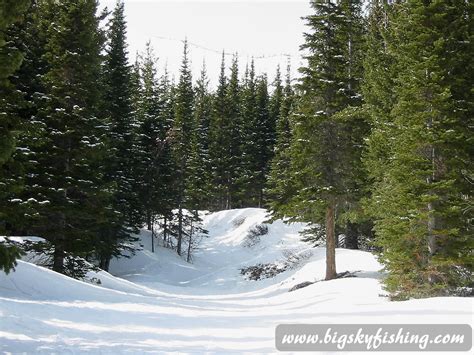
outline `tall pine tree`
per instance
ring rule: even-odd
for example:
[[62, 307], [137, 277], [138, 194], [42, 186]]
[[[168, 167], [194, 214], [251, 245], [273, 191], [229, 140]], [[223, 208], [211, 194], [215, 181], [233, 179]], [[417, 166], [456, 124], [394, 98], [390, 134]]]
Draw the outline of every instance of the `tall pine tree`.
[[348, 3], [343, 1], [336, 3], [325, 0], [311, 2], [314, 14], [305, 18], [311, 31], [305, 34], [305, 44], [301, 47], [309, 52], [306, 56], [307, 66], [300, 69], [302, 77], [299, 87], [301, 96], [295, 116], [294, 133], [291, 145], [292, 163], [292, 181], [299, 192], [291, 199], [289, 212], [295, 217], [315, 225], [324, 223], [326, 238], [326, 280], [337, 277], [335, 258], [336, 236], [336, 214], [352, 197], [358, 188], [357, 183], [360, 173], [360, 159], [363, 135], [359, 133], [359, 122], [363, 121], [354, 106], [360, 102], [360, 97], [354, 93], [354, 77], [347, 72], [355, 56], [348, 48], [354, 41], [348, 23], [356, 14], [352, 11], [360, 11], [360, 5], [347, 8]]
[[103, 36], [99, 28], [99, 19], [96, 15], [97, 6], [95, 2], [64, 1], [59, 4], [54, 2], [45, 2], [45, 11], [55, 11], [55, 21], [46, 28], [46, 35], [48, 39], [44, 57], [47, 63], [48, 69], [42, 79], [45, 91], [36, 119], [46, 127], [41, 143], [35, 150], [37, 163], [28, 176], [30, 184], [33, 188], [28, 192], [31, 200], [36, 202], [36, 218], [31, 225], [31, 231], [49, 241], [53, 247], [53, 270], [73, 275], [77, 272], [75, 263], [69, 258], [70, 253], [86, 256], [92, 252], [100, 235], [100, 227], [105, 222], [108, 203], [108, 193], [102, 186], [101, 162], [103, 155], [103, 130], [99, 117], [101, 105], [100, 78], [101, 55]]
[[[390, 30], [386, 43], [398, 72], [394, 80], [396, 96], [393, 101], [380, 100], [374, 103], [373, 115], [381, 114], [375, 122], [369, 142], [372, 154], [368, 162], [374, 170], [375, 183], [372, 201], [372, 210], [376, 217], [375, 227], [378, 245], [382, 247], [381, 259], [389, 272], [386, 282], [387, 288], [396, 298], [419, 297], [452, 293], [469, 284], [472, 267], [472, 227], [469, 223], [469, 205], [473, 202], [469, 186], [472, 182], [466, 173], [472, 169], [472, 135], [466, 128], [472, 109], [472, 92], [464, 88], [472, 86], [472, 35], [469, 29], [472, 22], [472, 5], [463, 1], [441, 1], [431, 2], [413, 0], [393, 5]], [[372, 77], [369, 83], [369, 92], [375, 99], [382, 85], [377, 77]], [[376, 157], [387, 157], [382, 168]], [[383, 144], [383, 140], [390, 141], [390, 146]]]
[[[2, 193], [0, 193], [0, 197], [3, 201], [5, 197], [3, 191], [8, 189], [13, 182], [3, 179], [4, 175], [2, 172], [4, 164], [8, 161], [15, 148], [15, 133], [18, 129], [17, 117], [12, 114], [12, 109], [8, 107], [11, 99], [14, 98], [8, 78], [16, 70], [20, 67], [23, 57], [20, 51], [16, 48], [8, 44], [6, 40], [6, 34], [7, 30], [12, 24], [21, 20], [30, 3], [28, 0], [23, 0], [5, 1], [0, 2], [0, 12], [2, 15], [0, 19], [0, 124], [0, 181], [2, 185]], [[0, 241], [0, 268], [7, 272], [15, 265], [15, 260], [19, 255], [19, 251], [15, 246], [10, 244], [8, 240]], [[0, 211], [0, 224], [4, 220], [5, 216]], [[2, 202], [0, 207], [4, 207]]]
[[192, 77], [189, 65], [187, 40], [184, 45], [183, 57], [180, 72], [179, 82], [176, 88], [175, 107], [175, 114], [173, 126], [172, 148], [175, 165], [176, 192], [177, 222], [177, 251], [180, 256], [182, 253], [182, 244], [185, 233], [185, 225], [186, 215], [185, 211], [186, 205], [186, 186], [189, 176], [189, 161], [191, 153], [191, 140], [193, 132], [194, 122], [193, 112], [194, 98], [194, 93], [192, 85]]

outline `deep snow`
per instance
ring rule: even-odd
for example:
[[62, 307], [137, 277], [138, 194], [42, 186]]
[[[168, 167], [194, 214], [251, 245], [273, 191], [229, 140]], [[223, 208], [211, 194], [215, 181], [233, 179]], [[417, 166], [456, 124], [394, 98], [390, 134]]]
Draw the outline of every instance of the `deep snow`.
[[[389, 302], [380, 285], [380, 266], [373, 255], [366, 252], [337, 249], [337, 271], [358, 271], [357, 277], [316, 283], [308, 287], [292, 292], [287, 291], [299, 282], [320, 280], [324, 277], [325, 253], [323, 248], [311, 248], [299, 240], [298, 231], [304, 228], [302, 224], [286, 225], [279, 220], [269, 225], [269, 234], [261, 237], [261, 241], [251, 248], [243, 247], [248, 230], [266, 220], [265, 211], [260, 209], [243, 209], [218, 212], [204, 216], [204, 227], [209, 230], [209, 237], [204, 239], [191, 265], [178, 257], [174, 252], [159, 247], [154, 254], [150, 250], [151, 235], [144, 229], [139, 236], [145, 248], [130, 259], [112, 260], [110, 272], [91, 273], [90, 277], [97, 277], [102, 281], [100, 286], [71, 279], [27, 262], [20, 261], [15, 271], [7, 275], [0, 273], [0, 352], [52, 353], [156, 353], [176, 351], [183, 353], [265, 353], [274, 352], [274, 329], [279, 323], [466, 323], [472, 325], [473, 305], [472, 298], [435, 298], [402, 302]], [[305, 256], [293, 268], [274, 277], [258, 281], [248, 281], [240, 273], [240, 268], [261, 263], [282, 263], [290, 255]]]

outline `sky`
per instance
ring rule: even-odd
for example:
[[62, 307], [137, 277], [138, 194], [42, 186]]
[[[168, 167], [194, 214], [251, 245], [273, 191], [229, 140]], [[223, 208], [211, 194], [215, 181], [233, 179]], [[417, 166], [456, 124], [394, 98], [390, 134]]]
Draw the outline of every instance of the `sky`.
[[[239, 57], [241, 77], [247, 63], [254, 57], [257, 73], [268, 73], [269, 81], [273, 80], [278, 63], [284, 73], [290, 57], [293, 78], [297, 75], [297, 68], [302, 64], [299, 48], [303, 40], [303, 33], [306, 29], [301, 17], [310, 14], [309, 0], [242, 0], [236, 1], [218, 0], [125, 0], [125, 13], [127, 21], [127, 37], [131, 62], [135, 61], [136, 53], [144, 50], [146, 42], [150, 41], [158, 58], [157, 69], [162, 74], [166, 65], [170, 74], [174, 75], [177, 81], [183, 50], [183, 41], [186, 37], [190, 45], [190, 55], [193, 77], [198, 78], [204, 59], [212, 87], [215, 87], [219, 73], [222, 51], [226, 53], [226, 68], [230, 66], [233, 53], [238, 53]], [[112, 11], [116, 0], [100, 0], [101, 8], [106, 6]]]

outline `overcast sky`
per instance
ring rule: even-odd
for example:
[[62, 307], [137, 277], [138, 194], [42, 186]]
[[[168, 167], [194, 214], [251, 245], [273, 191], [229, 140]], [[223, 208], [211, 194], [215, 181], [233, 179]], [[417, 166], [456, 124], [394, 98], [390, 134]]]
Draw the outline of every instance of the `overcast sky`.
[[[177, 75], [179, 69], [183, 48], [182, 40], [187, 37], [190, 44], [191, 57], [193, 74], [196, 78], [205, 59], [212, 87], [216, 84], [219, 71], [222, 50], [229, 54], [226, 58], [227, 68], [231, 61], [231, 53], [238, 52], [242, 72], [251, 57], [255, 57], [256, 68], [258, 72], [267, 72], [271, 81], [278, 64], [282, 66], [282, 71], [286, 71], [287, 54], [291, 56], [292, 72], [296, 76], [297, 67], [301, 64], [299, 46], [302, 42], [302, 34], [305, 29], [304, 23], [301, 17], [310, 13], [309, 0], [252, 0], [229, 1], [225, 0], [176, 0], [172, 1], [154, 0], [125, 0], [125, 11], [127, 22], [130, 59], [134, 61], [135, 53], [144, 49], [146, 41], [150, 40], [158, 57], [158, 68], [162, 73], [166, 63], [170, 73]], [[101, 5], [113, 9], [116, 0], [100, 0]]]

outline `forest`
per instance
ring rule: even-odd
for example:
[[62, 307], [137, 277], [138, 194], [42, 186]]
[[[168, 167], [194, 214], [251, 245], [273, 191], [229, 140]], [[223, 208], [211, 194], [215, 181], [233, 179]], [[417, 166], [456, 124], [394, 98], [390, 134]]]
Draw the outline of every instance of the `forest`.
[[[0, 268], [8, 274], [22, 254], [33, 251], [49, 256], [51, 270], [81, 279], [92, 266], [108, 271], [110, 260], [130, 251], [142, 226], [160, 234], [165, 245], [191, 263], [193, 250], [207, 233], [201, 224], [200, 211], [217, 211], [257, 206], [269, 210], [268, 220], [283, 218], [287, 223], [304, 222], [308, 224], [301, 238], [311, 244], [326, 246], [326, 280], [336, 279], [336, 248], [361, 249], [376, 253], [386, 272], [384, 286], [395, 300], [464, 294], [473, 287], [473, 120], [473, 3], [463, 0], [372, 0], [367, 6], [363, 0], [311, 0], [312, 14], [303, 19], [307, 26], [301, 51], [305, 64], [292, 79], [289, 68], [275, 68], [275, 79], [270, 82], [266, 74], [257, 74], [255, 61], [246, 62], [246, 71], [239, 72], [239, 56], [223, 54], [217, 87], [211, 87], [205, 63], [198, 78], [191, 76], [188, 41], [184, 38], [181, 68], [174, 81], [172, 73], [159, 71], [156, 64], [160, 49], [147, 45], [132, 64], [129, 59], [124, 1], [119, 0], [114, 9], [99, 12], [95, 0], [0, 0], [0, 236]], [[9, 236], [39, 236], [44, 242], [31, 244], [14, 242]]]

